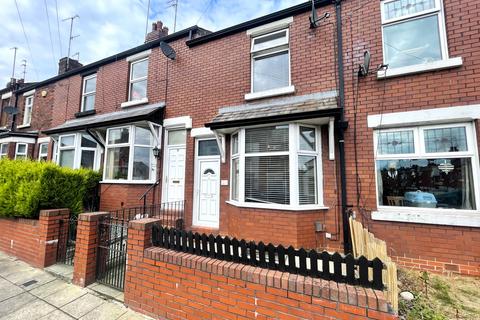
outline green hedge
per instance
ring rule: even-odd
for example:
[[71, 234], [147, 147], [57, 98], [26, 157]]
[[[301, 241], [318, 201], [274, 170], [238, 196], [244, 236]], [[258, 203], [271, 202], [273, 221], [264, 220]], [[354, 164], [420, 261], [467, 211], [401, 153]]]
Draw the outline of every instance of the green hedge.
[[91, 170], [83, 169], [79, 169], [75, 170], [67, 168], [63, 168], [51, 162], [41, 162], [25, 160], [10, 160], [5, 158], [0, 160], [0, 217], [19, 217], [34, 218], [38, 217], [39, 211], [43, 209], [50, 209], [69, 208], [75, 214], [82, 212], [84, 208], [84, 204], [89, 202], [93, 196], [101, 177], [100, 173]]

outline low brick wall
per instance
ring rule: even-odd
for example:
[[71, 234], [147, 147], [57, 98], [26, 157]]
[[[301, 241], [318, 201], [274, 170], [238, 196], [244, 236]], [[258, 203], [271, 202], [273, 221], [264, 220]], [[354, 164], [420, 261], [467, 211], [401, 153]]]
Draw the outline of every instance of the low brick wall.
[[151, 226], [159, 221], [154, 219], [144, 219], [130, 222], [128, 238], [128, 253], [125, 289], [125, 302], [127, 306], [151, 316], [172, 319], [332, 319], [396, 319], [397, 317], [387, 312], [388, 308], [383, 292], [334, 282], [275, 271], [178, 252], [151, 246]]
[[0, 218], [0, 250], [6, 253], [37, 267], [43, 268], [55, 263], [60, 229], [62, 226], [62, 232], [66, 233], [67, 223], [61, 224], [59, 220], [66, 220], [69, 215], [69, 209], [58, 209], [56, 210], [41, 210], [38, 220], [31, 219], [11, 218]]

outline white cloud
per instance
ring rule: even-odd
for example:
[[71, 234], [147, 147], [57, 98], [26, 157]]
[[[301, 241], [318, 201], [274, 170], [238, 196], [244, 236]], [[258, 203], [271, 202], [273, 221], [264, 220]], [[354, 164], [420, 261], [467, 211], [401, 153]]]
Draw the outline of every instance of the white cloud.
[[[147, 0], [16, 0], [30, 45], [30, 53], [21, 27], [14, 0], [0, 0], [0, 32], [2, 36], [0, 50], [0, 88], [10, 79], [13, 59], [13, 52], [10, 47], [20, 47], [17, 54], [16, 77], [22, 77], [21, 59], [27, 59], [27, 81], [39, 81], [56, 75], [58, 58], [67, 54], [68, 39], [70, 23], [62, 19], [78, 14], [81, 18], [74, 20], [73, 35], [80, 35], [72, 41], [71, 56], [79, 51], [81, 63], [87, 64], [143, 43], [145, 31]], [[214, 31], [304, 2], [306, 0], [260, 0], [256, 1], [234, 0], [179, 0], [177, 23], [177, 31], [196, 24], [207, 29]], [[148, 29], [153, 21], [160, 20], [173, 32], [174, 9], [168, 6], [170, 0], [150, 0], [151, 4]], [[57, 25], [56, 3], [58, 3], [59, 21]], [[51, 36], [50, 38], [47, 20], [50, 24]], [[48, 20], [45, 3], [48, 9]], [[56, 28], [59, 23], [60, 29]]]

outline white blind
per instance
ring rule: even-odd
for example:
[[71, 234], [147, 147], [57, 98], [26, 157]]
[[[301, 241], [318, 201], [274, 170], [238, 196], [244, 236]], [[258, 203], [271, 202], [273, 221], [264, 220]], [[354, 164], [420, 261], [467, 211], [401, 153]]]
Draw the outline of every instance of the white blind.
[[278, 126], [274, 126], [258, 128], [248, 129], [245, 132], [245, 152], [248, 153], [273, 152], [289, 151], [289, 129], [288, 125], [280, 125]]
[[283, 155], [279, 156], [246, 157], [245, 176], [245, 202], [267, 203], [290, 204], [289, 161], [289, 155]]

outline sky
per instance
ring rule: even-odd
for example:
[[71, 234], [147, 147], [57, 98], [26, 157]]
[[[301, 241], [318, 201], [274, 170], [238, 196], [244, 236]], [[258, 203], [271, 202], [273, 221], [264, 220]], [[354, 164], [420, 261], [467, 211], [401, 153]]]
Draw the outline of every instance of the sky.
[[[56, 75], [59, 58], [67, 55], [69, 38], [70, 20], [62, 21], [67, 18], [78, 15], [73, 24], [73, 36], [79, 36], [72, 40], [71, 57], [76, 60], [78, 52], [81, 63], [87, 64], [139, 45], [144, 42], [148, 4], [149, 0], [0, 0], [0, 83], [0, 89], [8, 82], [12, 75], [14, 52], [13, 47], [18, 47], [15, 71], [15, 78], [23, 78], [22, 60], [26, 60], [26, 82], [40, 81]], [[194, 25], [198, 25], [211, 31], [215, 31], [295, 5], [305, 2], [305, 0], [178, 0], [177, 31]], [[174, 8], [168, 5], [176, 0], [150, 0], [150, 6], [148, 28], [150, 30], [152, 22], [160, 20], [173, 32]]]

